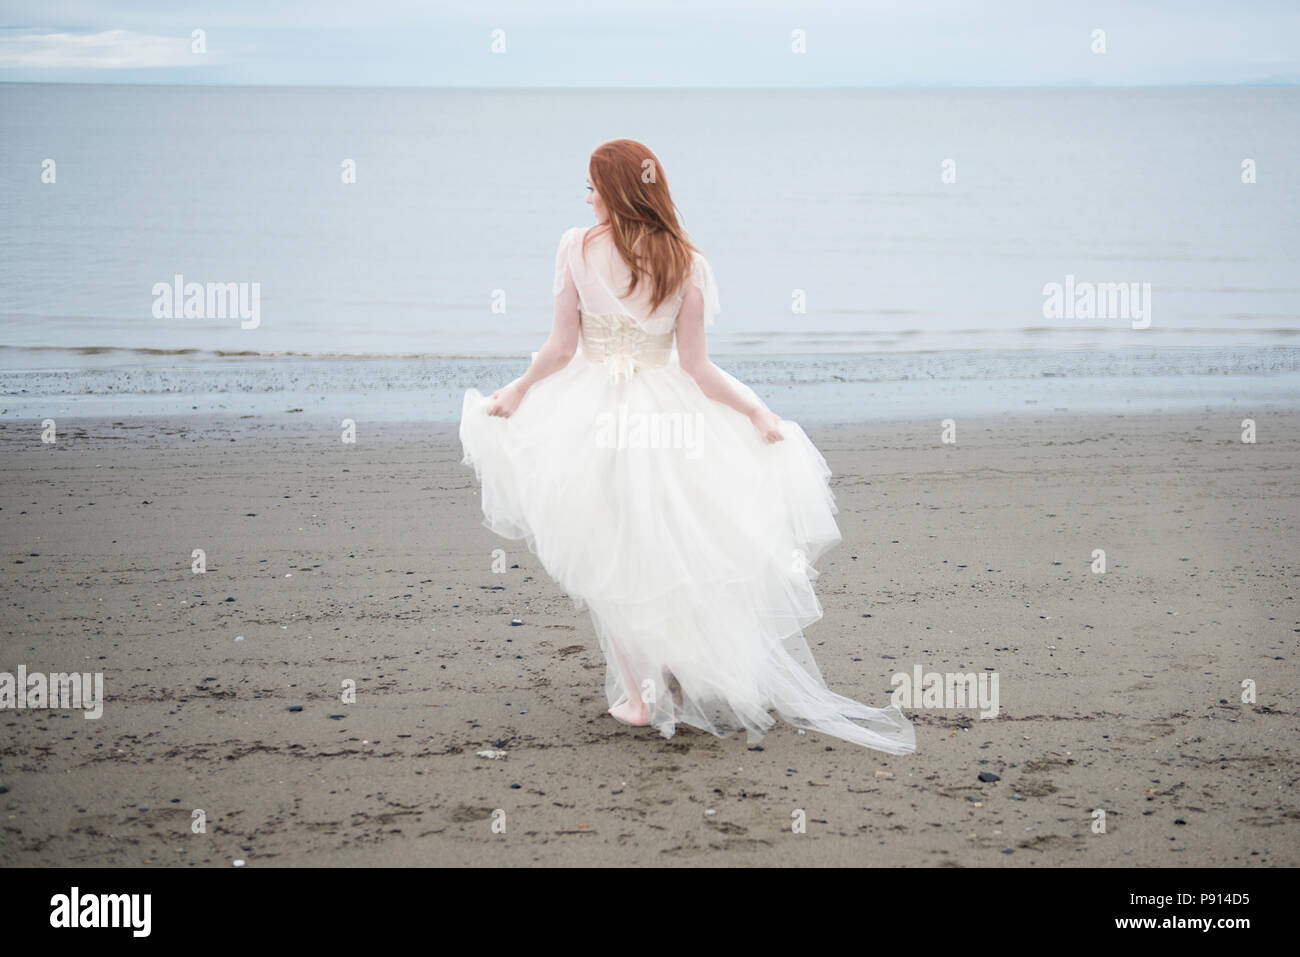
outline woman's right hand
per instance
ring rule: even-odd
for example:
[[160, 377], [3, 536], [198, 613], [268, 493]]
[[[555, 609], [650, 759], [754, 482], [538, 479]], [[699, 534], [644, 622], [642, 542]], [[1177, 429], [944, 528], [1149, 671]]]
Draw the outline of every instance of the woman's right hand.
[[780, 431], [781, 419], [769, 410], [761, 407], [748, 416], [751, 422], [759, 433], [769, 444], [781, 441], [785, 438]]
[[508, 417], [515, 412], [523, 397], [523, 391], [518, 387], [517, 380], [493, 393], [487, 411], [489, 415], [494, 416]]

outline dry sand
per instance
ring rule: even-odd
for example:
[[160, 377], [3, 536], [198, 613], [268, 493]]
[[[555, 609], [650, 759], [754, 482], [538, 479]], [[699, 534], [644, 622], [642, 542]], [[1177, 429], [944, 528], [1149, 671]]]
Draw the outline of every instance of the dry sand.
[[[42, 709], [0, 711], [0, 863], [7, 865], [453, 865], [1300, 865], [1297, 710], [1297, 417], [1260, 414], [1258, 444], [1240, 442], [1240, 415], [1032, 416], [960, 423], [956, 446], [940, 444], [938, 422], [808, 428], [832, 467], [844, 541], [819, 562], [825, 617], [806, 634], [832, 689], [883, 706], [895, 671], [997, 671], [1001, 714], [913, 709], [919, 752], [894, 758], [779, 723], [757, 749], [683, 727], [672, 740], [605, 715], [603, 664], [589, 624], [521, 545], [483, 529], [472, 471], [462, 465], [453, 426], [363, 426], [355, 446], [301, 417], [61, 422], [58, 443], [42, 445], [37, 422], [2, 422], [0, 671], [103, 671], [108, 699], [101, 719]], [[192, 549], [206, 550], [207, 573], [191, 573]], [[1242, 704], [1242, 679], [1256, 681], [1258, 702]], [[356, 704], [338, 700], [346, 679], [357, 682]], [[1095, 548], [1106, 549], [1107, 573], [1090, 570]], [[495, 548], [505, 549], [506, 574], [491, 571]], [[1105, 833], [1092, 832], [1096, 808], [1106, 810]], [[206, 814], [206, 832], [191, 831], [194, 810]], [[791, 832], [795, 811], [806, 814], [806, 833]]]

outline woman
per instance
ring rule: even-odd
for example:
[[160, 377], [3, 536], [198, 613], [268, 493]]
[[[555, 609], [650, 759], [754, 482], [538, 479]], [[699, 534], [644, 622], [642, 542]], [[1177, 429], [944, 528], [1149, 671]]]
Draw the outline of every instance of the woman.
[[465, 395], [460, 433], [465, 458], [481, 484], [485, 526], [508, 538], [523, 540], [580, 608], [588, 608], [607, 664], [606, 687], [610, 715], [630, 725], [650, 725], [669, 738], [681, 721], [721, 737], [744, 728], [752, 745], [774, 725], [771, 709], [797, 725], [896, 755], [915, 751], [914, 729], [898, 708], [873, 709], [828, 690], [801, 632], [823, 614], [812, 586], [814, 560], [840, 540], [826, 462], [797, 423], [776, 417], [748, 387], [711, 363], [704, 330], [720, 307], [710, 264], [683, 235], [659, 159], [638, 141], [613, 140], [594, 150], [586, 183], [597, 224], [564, 232], [556, 259], [553, 332], [524, 375], [487, 397], [472, 389]]

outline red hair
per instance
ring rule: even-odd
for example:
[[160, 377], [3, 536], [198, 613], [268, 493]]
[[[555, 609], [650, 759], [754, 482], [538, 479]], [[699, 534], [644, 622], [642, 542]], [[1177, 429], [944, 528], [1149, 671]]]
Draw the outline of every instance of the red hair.
[[651, 149], [636, 141], [619, 138], [600, 145], [592, 154], [589, 165], [589, 177], [607, 209], [608, 221], [587, 232], [583, 247], [584, 260], [586, 241], [602, 229], [608, 231], [621, 257], [631, 271], [631, 281], [625, 296], [631, 296], [643, 273], [651, 284], [651, 312], [680, 289], [689, 277], [692, 267], [692, 253], [698, 250], [683, 233], [661, 164]]

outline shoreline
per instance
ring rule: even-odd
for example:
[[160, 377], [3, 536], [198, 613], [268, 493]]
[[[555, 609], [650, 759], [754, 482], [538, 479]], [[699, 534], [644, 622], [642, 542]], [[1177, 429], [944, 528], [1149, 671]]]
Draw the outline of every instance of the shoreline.
[[[1300, 348], [1275, 347], [1267, 349], [1148, 350], [1132, 352], [980, 353], [777, 356], [714, 356], [717, 365], [747, 384], [779, 415], [807, 424], [950, 417], [959, 413], [984, 415], [1019, 414], [1053, 410], [1084, 414], [1230, 410], [1247, 414], [1300, 408]], [[302, 358], [291, 360], [239, 357], [179, 363], [170, 355], [156, 364], [0, 371], [0, 422], [67, 415], [111, 418], [181, 416], [197, 413], [251, 416], [299, 414], [337, 421], [458, 421], [464, 392], [473, 387], [487, 392], [526, 370], [528, 361], [499, 358], [474, 359]]]

